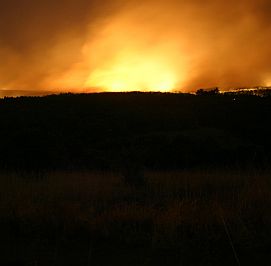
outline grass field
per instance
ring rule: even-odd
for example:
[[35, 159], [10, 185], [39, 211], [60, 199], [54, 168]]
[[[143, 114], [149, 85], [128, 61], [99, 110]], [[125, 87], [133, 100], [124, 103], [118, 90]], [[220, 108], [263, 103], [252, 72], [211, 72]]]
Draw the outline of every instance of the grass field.
[[269, 265], [271, 245], [271, 186], [270, 171], [250, 170], [187, 170], [172, 172], [141, 172], [143, 182], [139, 184], [128, 183], [121, 173], [105, 172], [52, 172], [39, 179], [33, 175], [29, 178], [19, 174], [2, 174], [0, 180], [0, 193], [1, 249], [3, 253], [0, 265], [174, 265]]

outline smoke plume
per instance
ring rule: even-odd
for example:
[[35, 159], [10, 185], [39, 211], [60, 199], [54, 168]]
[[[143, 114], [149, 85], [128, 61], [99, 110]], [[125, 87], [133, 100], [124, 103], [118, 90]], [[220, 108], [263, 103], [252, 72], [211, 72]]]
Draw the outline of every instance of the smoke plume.
[[267, 86], [271, 85], [271, 51], [270, 47], [271, 25], [271, 2], [267, 0], [208, 0], [204, 1], [198, 0], [183, 1], [171, 0], [148, 0], [144, 1], [126, 0], [93, 0], [2, 0], [0, 4], [0, 94], [8, 94], [8, 91], [33, 91], [39, 93], [47, 91], [71, 91], [76, 92], [87, 91], [152, 90], [167, 91], [172, 90], [187, 91], [216, 86], [225, 88], [262, 85]]

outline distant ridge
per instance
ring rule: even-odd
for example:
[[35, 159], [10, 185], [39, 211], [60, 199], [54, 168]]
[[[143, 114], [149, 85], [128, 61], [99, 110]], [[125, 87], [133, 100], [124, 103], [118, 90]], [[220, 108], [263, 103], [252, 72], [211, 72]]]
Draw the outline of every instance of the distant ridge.
[[[189, 93], [194, 94], [198, 91], [201, 90], [206, 92], [211, 91], [212, 91], [217, 88], [219, 93], [245, 93], [249, 92], [255, 95], [261, 95], [265, 93], [263, 92], [271, 91], [271, 86], [255, 86], [253, 87], [245, 87], [233, 88], [223, 89], [218, 87], [210, 88], [203, 88], [196, 91], [187, 92], [177, 91], [170, 91], [167, 93]], [[18, 90], [0, 89], [0, 98], [9, 97], [31, 96], [44, 96], [53, 94], [72, 93], [76, 94], [85, 93], [97, 93], [97, 91], [91, 91], [87, 92], [83, 91], [79, 92], [59, 91], [46, 91], [24, 90]], [[148, 93], [148, 91], [133, 91], [136, 92], [140, 92], [144, 93], [144, 92]], [[101, 91], [102, 94], [106, 91]], [[121, 92], [125, 94], [125, 91]], [[131, 91], [126, 91], [129, 92], [133, 92]]]
[[43, 96], [51, 94], [52, 94], [56, 93], [52, 91], [44, 91], [20, 90], [16, 90], [0, 89], [0, 98], [7, 97], [11, 97], [28, 96]]
[[245, 91], [243, 92], [248, 91], [256, 91], [267, 90], [271, 90], [271, 86], [255, 86], [253, 87], [243, 87], [235, 88], [231, 88], [227, 90], [219, 90], [222, 92], [240, 92]]

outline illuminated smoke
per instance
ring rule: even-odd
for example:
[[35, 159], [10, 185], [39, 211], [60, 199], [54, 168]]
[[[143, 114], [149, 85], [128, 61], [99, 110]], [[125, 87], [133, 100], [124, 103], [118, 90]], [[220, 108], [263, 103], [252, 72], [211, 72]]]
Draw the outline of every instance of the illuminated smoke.
[[190, 91], [198, 88], [218, 86], [224, 88], [261, 85], [271, 85], [270, 41], [271, 31], [271, 2], [266, 0], [241, 0], [237, 1], [199, 0], [182, 1], [172, 0], [156, 1], [152, 0], [142, 1], [105, 1], [70, 0], [60, 1], [9, 0], [1, 2], [0, 47], [0, 57], [2, 61], [0, 68], [0, 88], [13, 90], [88, 91], [158, 90], [163, 91], [173, 90]]

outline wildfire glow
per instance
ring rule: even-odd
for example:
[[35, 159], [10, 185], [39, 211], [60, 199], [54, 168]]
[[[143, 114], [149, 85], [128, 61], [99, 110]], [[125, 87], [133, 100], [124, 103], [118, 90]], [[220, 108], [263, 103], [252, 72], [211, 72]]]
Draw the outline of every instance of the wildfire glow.
[[[17, 0], [17, 5], [6, 4], [2, 10], [0, 54], [3, 63], [0, 67], [0, 86], [2, 95], [18, 92], [18, 96], [24, 93], [61, 92], [140, 91], [180, 91], [185, 92], [194, 91], [199, 88], [219, 87], [226, 90], [237, 87], [261, 85], [271, 86], [270, 72], [271, 70], [270, 59], [270, 4], [267, 0], [257, 0], [223, 1], [211, 0], [206, 2], [195, 0], [186, 1], [170, 0], [151, 0], [139, 1], [133, 0], [97, 1], [73, 0], [65, 2], [49, 0], [41, 6], [35, 1], [30, 1], [29, 8], [25, 9], [22, 1]], [[22, 9], [26, 13], [21, 16], [16, 16]], [[8, 15], [15, 14], [15, 18]]]
[[103, 88], [110, 91], [124, 91], [143, 90], [168, 91], [174, 89], [176, 82], [176, 77], [173, 70], [169, 67], [161, 60], [141, 58], [133, 58], [132, 54], [126, 58], [125, 58], [119, 62], [109, 64], [102, 69], [98, 69], [91, 73], [87, 79], [85, 85], [86, 87], [90, 87], [94, 85], [96, 87]]
[[93, 88], [97, 91], [171, 91], [177, 88], [184, 80], [186, 72], [186, 58], [183, 54], [181, 48], [180, 41], [176, 42], [175, 39], [169, 36], [171, 33], [169, 29], [155, 28], [153, 21], [149, 21], [149, 17], [142, 21], [138, 21], [138, 9], [133, 12], [119, 14], [107, 23], [101, 25], [99, 31], [86, 41], [81, 51], [82, 60], [79, 64], [75, 64], [66, 75], [57, 79], [61, 82], [67, 80], [82, 80], [82, 76], [84, 76], [83, 82], [79, 88]]
[[270, 85], [271, 87], [271, 78], [267, 78], [265, 81], [265, 84], [264, 85], [269, 87]]

